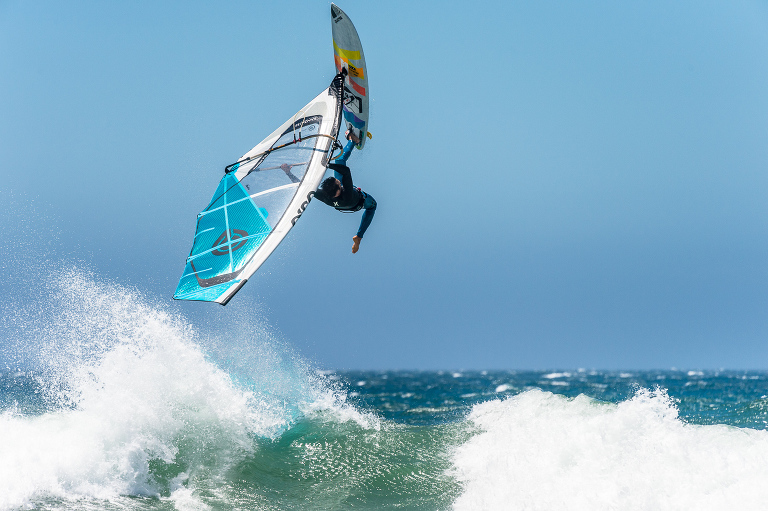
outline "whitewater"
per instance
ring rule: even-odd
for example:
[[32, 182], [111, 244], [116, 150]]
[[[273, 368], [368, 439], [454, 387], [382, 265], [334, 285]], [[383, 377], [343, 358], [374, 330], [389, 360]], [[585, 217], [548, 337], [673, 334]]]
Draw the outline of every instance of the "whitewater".
[[322, 370], [300, 356], [258, 319], [249, 324], [201, 330], [165, 303], [76, 269], [57, 272], [49, 289], [35, 303], [3, 305], [2, 355], [5, 365], [0, 376], [0, 510], [35, 509], [225, 510], [352, 509], [496, 510], [604, 509], [608, 510], [759, 509], [768, 501], [768, 374], [757, 372], [658, 371], [654, 372], [548, 371], [344, 372]]

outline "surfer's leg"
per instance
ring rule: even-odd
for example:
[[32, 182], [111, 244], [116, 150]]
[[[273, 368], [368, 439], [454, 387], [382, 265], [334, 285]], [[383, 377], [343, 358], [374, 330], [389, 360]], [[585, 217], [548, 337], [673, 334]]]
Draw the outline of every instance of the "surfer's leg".
[[[356, 144], [350, 139], [345, 146], [343, 151], [341, 155], [334, 162], [338, 163], [345, 165], [353, 150]], [[339, 179], [341, 178], [336, 177]]]
[[364, 210], [359, 229], [356, 237], [362, 238], [367, 229], [371, 223], [374, 216], [376, 210], [377, 204], [374, 198], [367, 193], [363, 192], [365, 195], [364, 206]]

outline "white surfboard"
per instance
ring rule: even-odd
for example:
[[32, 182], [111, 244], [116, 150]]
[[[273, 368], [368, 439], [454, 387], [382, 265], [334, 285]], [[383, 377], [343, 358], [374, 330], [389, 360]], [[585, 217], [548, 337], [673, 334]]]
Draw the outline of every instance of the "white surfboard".
[[345, 97], [343, 112], [345, 123], [352, 128], [361, 141], [356, 147], [361, 150], [370, 136], [368, 132], [369, 110], [369, 99], [368, 76], [362, 46], [356, 30], [350, 19], [339, 7], [332, 3], [331, 7], [333, 44], [335, 65], [338, 72], [345, 68], [348, 72], [345, 82]]

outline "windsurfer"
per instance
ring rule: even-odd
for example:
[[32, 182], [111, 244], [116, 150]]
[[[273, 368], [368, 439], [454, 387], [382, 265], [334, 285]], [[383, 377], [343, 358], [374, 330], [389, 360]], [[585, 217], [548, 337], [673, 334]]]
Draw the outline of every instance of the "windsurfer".
[[315, 194], [316, 198], [342, 212], [354, 212], [364, 209], [359, 229], [353, 240], [352, 252], [357, 253], [361, 241], [374, 216], [377, 204], [374, 198], [359, 188], [354, 187], [350, 170], [346, 163], [355, 145], [359, 145], [360, 141], [351, 128], [346, 134], [348, 141], [341, 156], [335, 162], [328, 165], [334, 172], [335, 177], [329, 177], [324, 180]]

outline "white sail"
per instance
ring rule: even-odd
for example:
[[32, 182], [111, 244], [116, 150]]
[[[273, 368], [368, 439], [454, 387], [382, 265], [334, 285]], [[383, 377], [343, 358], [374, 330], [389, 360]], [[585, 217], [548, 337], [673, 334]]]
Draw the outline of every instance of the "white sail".
[[337, 76], [329, 87], [236, 162], [228, 167], [209, 205], [199, 214], [194, 242], [184, 271], [173, 299], [211, 301], [225, 305], [278, 246], [301, 215], [322, 180], [340, 126], [343, 94], [343, 76]]

